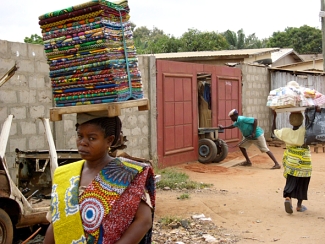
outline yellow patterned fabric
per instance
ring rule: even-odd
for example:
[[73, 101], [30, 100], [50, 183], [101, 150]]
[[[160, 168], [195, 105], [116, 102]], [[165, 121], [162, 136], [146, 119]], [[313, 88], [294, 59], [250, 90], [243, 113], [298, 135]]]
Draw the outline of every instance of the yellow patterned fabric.
[[283, 155], [284, 177], [286, 178], [288, 174], [297, 177], [310, 177], [312, 170], [311, 159], [311, 155], [309, 146], [303, 146], [305, 133], [305, 128], [301, 127], [296, 130], [289, 128], [283, 128], [278, 130], [274, 130], [275, 136], [286, 143], [286, 149]]
[[55, 242], [61, 244], [67, 243], [76, 244], [80, 244], [87, 243], [83, 227], [80, 213], [79, 208], [79, 203], [78, 196], [80, 177], [84, 160], [83, 160], [63, 166], [58, 167], [55, 172], [53, 181], [52, 190], [52, 200], [51, 207], [52, 221], [54, 232]]
[[[88, 186], [80, 186], [80, 177], [85, 160], [58, 167], [54, 174], [52, 190], [51, 214], [54, 231], [55, 242], [61, 244], [80, 244], [84, 243], [91, 244], [101, 244], [99, 243], [113, 244], [120, 239], [123, 234], [132, 222], [136, 213], [141, 200], [150, 202], [149, 206], [154, 210], [155, 204], [155, 189], [153, 169], [150, 165], [138, 162], [128, 159], [122, 157], [118, 157], [111, 161], [99, 172]], [[141, 243], [146, 244], [151, 244], [151, 228], [144, 237]], [[145, 190], [150, 199], [142, 199], [146, 198]]]
[[287, 177], [288, 174], [297, 177], [310, 177], [311, 175], [312, 170], [311, 159], [311, 155], [309, 145], [307, 148], [296, 146], [287, 146], [286, 150], [284, 152], [283, 159], [284, 173], [284, 177]]

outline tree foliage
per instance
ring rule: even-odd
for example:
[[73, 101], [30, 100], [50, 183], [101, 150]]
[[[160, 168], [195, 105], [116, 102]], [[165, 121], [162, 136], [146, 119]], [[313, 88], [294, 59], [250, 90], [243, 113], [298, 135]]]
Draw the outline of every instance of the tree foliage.
[[25, 43], [39, 44], [43, 44], [43, 41], [42, 37], [36, 34], [33, 34], [29, 37], [25, 37], [24, 40]]
[[241, 29], [236, 32], [229, 30], [225, 31], [223, 34], [229, 44], [229, 48], [230, 50], [247, 49], [262, 48], [266, 47], [266, 40], [260, 40], [256, 37], [255, 33], [251, 34], [246, 37], [245, 33], [244, 33], [243, 29]]
[[293, 49], [300, 54], [317, 53], [322, 53], [322, 33], [319, 29], [305, 25], [298, 28], [294, 27], [287, 27], [282, 33], [281, 31], [275, 32], [273, 34], [269, 39], [267, 45], [269, 47], [289, 48], [293, 48]]
[[229, 30], [228, 30], [225, 32], [223, 34], [229, 44], [229, 49], [231, 50], [240, 49], [244, 49], [245, 43], [245, 35], [242, 29], [238, 31], [237, 32], [237, 33], [233, 31]]
[[172, 36], [167, 35], [161, 30], [155, 27], [151, 30], [150, 30], [146, 27], [140, 27], [136, 29], [135, 29], [133, 33], [133, 36], [135, 44], [137, 51], [138, 54], [142, 54], [163, 53], [178, 52], [179, 48], [179, 40]]
[[[283, 31], [274, 32], [270, 38], [262, 39], [258, 39], [254, 33], [246, 36], [246, 35], [243, 29], [238, 30], [237, 32], [230, 30], [220, 33], [214, 31], [210, 32], [204, 32], [197, 29], [188, 29], [181, 37], [177, 38], [164, 32], [156, 27], [149, 29], [144, 26], [137, 28], [135, 24], [131, 22], [130, 24], [133, 34], [134, 44], [138, 54], [148, 54], [161, 53], [182, 52], [205, 51], [228, 50], [249, 49], [270, 47], [285, 48], [292, 48], [300, 54], [313, 53], [322, 53], [322, 34], [321, 30], [305, 25], [298, 28], [294, 27], [288, 27]], [[29, 37], [25, 37], [24, 42], [26, 43], [43, 44], [43, 38], [37, 34], [33, 34]]]
[[215, 32], [202, 32], [196, 29], [188, 29], [188, 31], [183, 34], [180, 39], [180, 51], [182, 52], [199, 51], [212, 51], [228, 49], [228, 44], [224, 36]]
[[229, 30], [223, 33], [213, 32], [203, 32], [197, 29], [189, 29], [179, 38], [166, 34], [161, 30], [155, 27], [151, 30], [144, 26], [137, 28], [133, 24], [133, 36], [136, 49], [138, 54], [146, 54], [161, 53], [180, 52], [209, 51], [242, 49], [265, 48], [268, 40], [267, 39], [259, 40], [254, 33], [246, 36], [242, 28], [236, 32]]

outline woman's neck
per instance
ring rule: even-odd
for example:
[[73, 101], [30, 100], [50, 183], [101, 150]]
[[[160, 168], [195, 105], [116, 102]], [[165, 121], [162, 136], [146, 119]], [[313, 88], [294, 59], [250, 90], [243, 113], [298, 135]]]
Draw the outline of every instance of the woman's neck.
[[113, 158], [107, 154], [107, 156], [104, 156], [104, 157], [97, 160], [93, 161], [86, 160], [85, 162], [85, 166], [88, 170], [93, 171], [100, 170], [104, 167], [110, 162], [114, 159]]

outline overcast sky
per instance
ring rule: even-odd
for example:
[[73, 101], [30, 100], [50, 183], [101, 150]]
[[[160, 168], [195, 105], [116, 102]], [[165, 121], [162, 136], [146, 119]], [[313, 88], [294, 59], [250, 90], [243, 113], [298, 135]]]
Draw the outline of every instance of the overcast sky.
[[[298, 27], [305, 25], [321, 29], [321, 22], [319, 17], [320, 5], [320, 0], [305, 1], [301, 0], [275, 0], [271, 1], [255, 0], [229, 0], [225, 1], [213, 0], [129, 0], [131, 21], [138, 27], [142, 26], [146, 26], [150, 29], [156, 27], [162, 30], [167, 34], [179, 37], [190, 28], [194, 28], [203, 31], [211, 31], [222, 32], [228, 30], [237, 31], [242, 28], [247, 35], [255, 33], [259, 39], [270, 37], [274, 31], [283, 31], [287, 27]], [[24, 38], [34, 34], [42, 35], [38, 23], [38, 17], [45, 13], [86, 2], [81, 0], [12, 0], [8, 1], [4, 0], [0, 0], [0, 39], [15, 42], [23, 42]]]

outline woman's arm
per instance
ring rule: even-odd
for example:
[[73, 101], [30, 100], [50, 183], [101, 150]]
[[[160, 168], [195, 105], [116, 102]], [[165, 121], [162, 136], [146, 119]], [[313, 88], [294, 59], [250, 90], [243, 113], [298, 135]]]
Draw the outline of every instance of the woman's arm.
[[122, 244], [139, 243], [148, 231], [149, 231], [153, 224], [152, 215], [152, 210], [145, 202], [141, 200], [137, 211], [134, 220], [126, 231], [122, 236], [121, 239], [116, 242], [116, 244]]
[[55, 244], [54, 235], [52, 222], [48, 227], [46, 233], [43, 243], [44, 244]]

